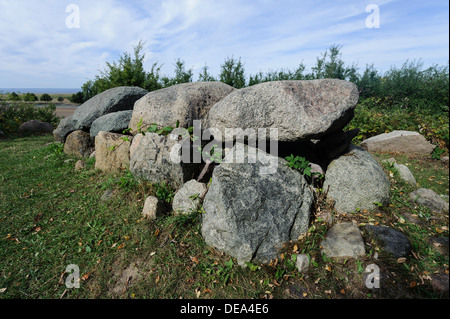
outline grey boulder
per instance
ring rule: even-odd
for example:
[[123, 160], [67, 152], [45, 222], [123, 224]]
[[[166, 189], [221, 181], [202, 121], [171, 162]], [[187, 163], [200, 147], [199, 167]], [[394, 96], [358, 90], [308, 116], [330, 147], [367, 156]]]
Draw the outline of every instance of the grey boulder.
[[298, 81], [277, 81], [263, 83], [235, 91], [213, 106], [208, 113], [207, 124], [208, 128], [215, 128], [221, 131], [225, 137], [225, 128], [240, 128], [244, 129], [273, 128], [278, 129], [278, 141], [290, 142], [321, 137], [342, 128], [353, 118], [355, 105], [358, 101], [359, 94], [356, 85], [346, 81], [334, 79], [322, 79], [318, 80]]
[[[299, 236], [307, 231], [313, 198], [313, 192], [304, 177], [298, 172], [286, 166], [285, 160], [251, 148], [246, 146], [240, 149], [235, 146], [232, 151], [236, 158], [232, 160], [230, 152], [225, 158], [223, 163], [216, 167], [213, 173], [211, 184], [204, 200], [203, 207], [205, 212], [202, 216], [202, 234], [206, 243], [236, 258], [241, 265], [247, 262], [254, 261], [265, 263], [277, 257], [279, 248], [286, 242], [290, 240], [297, 240]], [[266, 171], [268, 163], [277, 164], [276, 169]]]
[[35, 120], [30, 120], [20, 125], [18, 129], [18, 133], [21, 134], [47, 134], [52, 133], [54, 129], [52, 125], [49, 123], [44, 122]]
[[75, 124], [75, 120], [74, 122], [73, 117], [72, 115], [62, 119], [57, 127], [53, 132], [53, 135], [56, 141], [59, 142], [64, 143], [68, 135], [74, 131], [76, 131]]
[[389, 133], [385, 133], [372, 137], [361, 142], [361, 147], [371, 152], [388, 152], [397, 153], [420, 154], [430, 154], [434, 150], [435, 146], [427, 141], [424, 136], [417, 132], [396, 130]]
[[219, 82], [196, 82], [194, 83], [185, 83], [150, 92], [136, 102], [131, 120], [129, 126], [135, 132], [138, 128], [138, 124], [142, 119], [142, 129], [146, 129], [150, 124], [157, 124], [164, 127], [169, 126], [175, 127], [178, 120], [180, 127], [186, 128], [193, 125], [194, 120], [203, 120], [211, 107], [236, 89], [226, 84]]
[[100, 117], [93, 122], [90, 129], [90, 136], [94, 137], [101, 131], [116, 133], [123, 133], [124, 130], [127, 129], [132, 115], [132, 109], [127, 111], [122, 111], [111, 113], [105, 115]]
[[377, 203], [387, 207], [390, 201], [390, 183], [384, 171], [375, 159], [366, 151], [356, 146], [351, 145], [347, 153], [332, 161], [328, 166], [323, 187], [324, 191], [327, 192], [327, 198], [335, 200], [335, 209], [339, 212], [353, 212], [358, 209], [365, 210], [373, 210], [377, 208]]
[[135, 102], [143, 96], [148, 93], [148, 91], [138, 87], [134, 87], [122, 86], [123, 87], [118, 87], [107, 90], [95, 96], [84, 103], [75, 110], [73, 117], [75, 124], [75, 128], [78, 130], [83, 130], [88, 131], [94, 121], [104, 115], [115, 112], [127, 110], [132, 110]]

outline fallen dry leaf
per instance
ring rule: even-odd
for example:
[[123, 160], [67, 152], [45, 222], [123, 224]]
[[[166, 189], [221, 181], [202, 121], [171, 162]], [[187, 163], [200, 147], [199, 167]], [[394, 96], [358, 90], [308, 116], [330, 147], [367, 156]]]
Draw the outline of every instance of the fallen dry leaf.
[[401, 257], [397, 259], [397, 263], [402, 263], [406, 262], [407, 259], [405, 257]]

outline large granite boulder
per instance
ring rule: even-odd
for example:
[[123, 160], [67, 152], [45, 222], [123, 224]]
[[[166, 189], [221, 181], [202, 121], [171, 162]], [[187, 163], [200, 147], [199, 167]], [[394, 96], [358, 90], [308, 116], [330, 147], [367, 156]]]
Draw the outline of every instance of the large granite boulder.
[[[239, 149], [235, 146], [232, 152], [236, 155], [235, 159], [225, 157], [224, 162], [215, 168], [209, 190], [204, 199], [203, 207], [205, 212], [202, 219], [202, 234], [206, 243], [236, 258], [240, 264], [252, 261], [266, 263], [277, 257], [279, 248], [286, 242], [292, 240], [297, 240], [299, 236], [307, 231], [313, 198], [313, 193], [303, 175], [285, 165], [286, 161], [282, 159], [246, 146]], [[265, 170], [269, 164], [277, 163], [275, 170]]]
[[121, 86], [123, 87], [118, 87], [107, 90], [95, 96], [84, 103], [76, 109], [73, 115], [74, 126], [78, 130], [83, 130], [88, 131], [95, 120], [104, 115], [115, 112], [127, 110], [132, 110], [135, 102], [149, 92], [147, 90], [137, 87]]
[[66, 141], [64, 145], [64, 153], [70, 155], [74, 155], [78, 157], [86, 157], [90, 155], [94, 150], [94, 139], [90, 138], [89, 133], [79, 130], [78, 130], [71, 133], [67, 136]]
[[142, 120], [142, 129], [146, 128], [150, 125], [155, 123], [164, 127], [169, 126], [175, 127], [178, 120], [180, 127], [186, 128], [193, 125], [193, 120], [203, 120], [211, 107], [236, 89], [221, 82], [196, 82], [194, 83], [187, 83], [176, 85], [163, 89], [151, 92], [147, 94], [136, 102], [131, 120], [129, 126], [133, 131], [137, 131], [139, 121]]
[[59, 142], [64, 143], [68, 135], [74, 131], [76, 131], [75, 124], [75, 120], [74, 122], [73, 117], [72, 115], [61, 119], [61, 120], [57, 127], [53, 132], [53, 135], [56, 141]]
[[155, 133], [147, 133], [145, 134], [137, 134], [133, 139], [130, 149], [130, 171], [137, 177], [149, 180], [151, 182], [166, 182], [174, 188], [178, 189], [186, 182], [197, 177], [201, 170], [202, 164], [186, 163], [180, 160], [182, 148], [178, 148], [179, 144], [177, 139], [172, 139], [170, 135], [166, 136], [159, 135]]
[[323, 136], [343, 128], [353, 117], [355, 105], [358, 101], [359, 95], [356, 85], [350, 82], [334, 79], [321, 79], [306, 81], [277, 81], [263, 83], [235, 91], [213, 106], [208, 113], [207, 121], [207, 127], [219, 129], [225, 138], [225, 128], [240, 128], [244, 129], [273, 128], [278, 129], [278, 140], [285, 142], [293, 142], [306, 139], [318, 139]]
[[366, 151], [356, 146], [351, 145], [347, 153], [332, 161], [328, 166], [323, 187], [324, 191], [327, 192], [327, 198], [335, 200], [335, 209], [339, 212], [353, 212], [358, 209], [363, 210], [372, 210], [376, 209], [378, 204], [385, 206], [389, 205], [390, 197], [390, 183], [384, 171], [375, 159]]
[[372, 137], [361, 142], [361, 147], [370, 152], [402, 153], [411, 154], [430, 154], [436, 146], [428, 142], [423, 135], [417, 132], [409, 131], [402, 131], [398, 130], [389, 133], [385, 133]]
[[127, 111], [122, 111], [111, 113], [105, 115], [100, 117], [93, 122], [90, 129], [90, 136], [95, 137], [100, 131], [118, 133], [123, 133], [124, 130], [127, 129], [132, 116], [132, 109]]

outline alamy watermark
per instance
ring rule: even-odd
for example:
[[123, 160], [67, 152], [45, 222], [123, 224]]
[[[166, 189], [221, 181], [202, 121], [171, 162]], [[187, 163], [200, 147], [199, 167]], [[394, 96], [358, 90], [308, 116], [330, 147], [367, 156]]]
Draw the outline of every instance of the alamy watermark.
[[80, 288], [80, 270], [78, 266], [74, 264], [71, 264], [66, 267], [66, 273], [69, 273], [69, 276], [67, 277], [65, 282], [66, 288], [72, 289], [73, 288]]
[[366, 19], [365, 24], [367, 28], [380, 28], [380, 9], [378, 5], [374, 4], [370, 4], [366, 6], [365, 12], [370, 13], [370, 14]]
[[65, 23], [66, 27], [70, 29], [76, 28], [80, 28], [80, 9], [78, 5], [74, 4], [69, 4], [66, 8], [66, 13], [70, 14], [66, 17]]
[[376, 289], [380, 288], [380, 269], [378, 265], [374, 264], [371, 264], [366, 267], [365, 271], [366, 275], [365, 284], [367, 288], [372, 289]]

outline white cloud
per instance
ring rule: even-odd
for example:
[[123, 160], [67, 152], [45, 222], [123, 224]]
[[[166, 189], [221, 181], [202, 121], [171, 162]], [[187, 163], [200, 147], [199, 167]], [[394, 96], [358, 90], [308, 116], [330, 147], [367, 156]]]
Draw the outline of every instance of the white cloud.
[[[0, 8], [0, 87], [80, 87], [86, 80], [91, 79], [104, 67], [106, 61], [114, 61], [124, 51], [130, 52], [140, 39], [145, 41], [147, 54], [146, 67], [150, 68], [155, 61], [163, 64], [162, 73], [172, 74], [173, 64], [178, 57], [185, 60], [187, 67], [195, 67], [195, 76], [206, 63], [213, 75], [218, 75], [221, 64], [227, 56], [242, 57], [248, 74], [282, 68], [296, 68], [301, 61], [310, 67], [321, 53], [332, 44], [342, 44], [343, 59], [348, 63], [356, 62], [361, 69], [369, 62], [384, 70], [393, 64], [399, 65], [408, 58], [423, 58], [425, 62], [447, 63], [448, 56], [448, 5], [441, 1], [431, 0], [425, 3], [418, 0], [409, 1], [407, 6], [398, 1], [390, 0], [362, 1], [358, 0], [334, 1], [258, 0], [254, 1], [232, 0], [138, 0], [130, 1], [108, 0], [79, 0], [75, 2], [80, 8], [80, 29], [70, 29], [66, 27], [66, 7], [70, 2], [51, 0], [1, 0]], [[377, 3], [381, 9], [381, 29], [369, 29], [365, 28], [366, 4]]]

